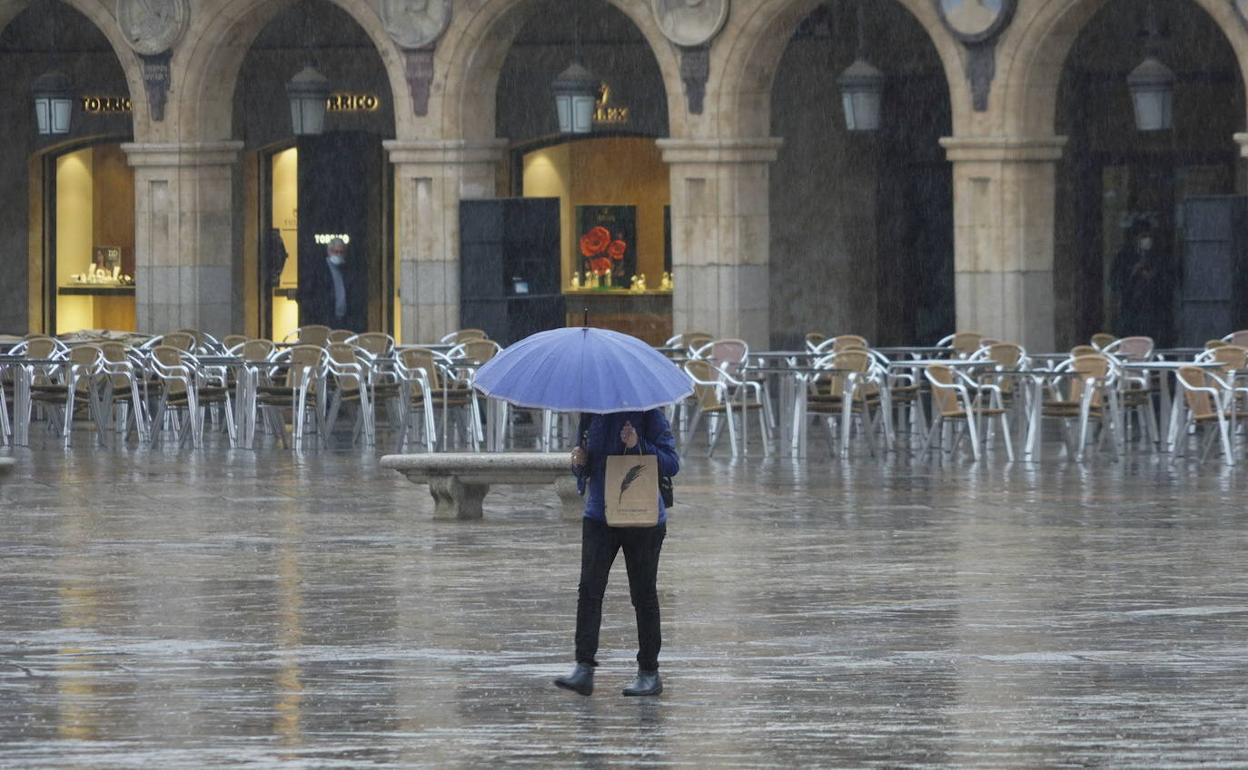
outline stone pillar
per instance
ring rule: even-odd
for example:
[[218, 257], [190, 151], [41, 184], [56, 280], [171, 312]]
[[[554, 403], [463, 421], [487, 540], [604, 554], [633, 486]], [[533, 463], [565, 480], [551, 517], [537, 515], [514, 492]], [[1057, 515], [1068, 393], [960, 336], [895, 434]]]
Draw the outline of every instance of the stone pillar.
[[459, 287], [459, 200], [496, 197], [498, 165], [505, 158], [506, 139], [476, 142], [444, 140], [413, 141], [391, 140], [383, 143], [395, 168], [397, 242], [400, 264], [401, 340], [408, 343], [434, 341], [459, 327], [460, 296]]
[[955, 278], [958, 330], [979, 332], [998, 339], [1020, 343], [1031, 352], [1051, 351], [1055, 343], [1055, 313], [1054, 280], [1056, 165], [1066, 141], [1064, 137], [1029, 138], [995, 137], [971, 138], [951, 137], [940, 140], [953, 164], [955, 235]]
[[703, 331], [719, 337], [742, 339], [759, 350], [770, 346], [769, 309], [769, 165], [776, 160], [782, 140], [774, 138], [748, 139], [661, 139], [657, 143], [671, 172], [671, 231], [674, 283], [673, 332]]
[[233, 206], [233, 175], [243, 143], [234, 141], [210, 143], [126, 144], [122, 146], [135, 173], [136, 322], [139, 331], [157, 334], [184, 328], [194, 328], [220, 337], [235, 330]]

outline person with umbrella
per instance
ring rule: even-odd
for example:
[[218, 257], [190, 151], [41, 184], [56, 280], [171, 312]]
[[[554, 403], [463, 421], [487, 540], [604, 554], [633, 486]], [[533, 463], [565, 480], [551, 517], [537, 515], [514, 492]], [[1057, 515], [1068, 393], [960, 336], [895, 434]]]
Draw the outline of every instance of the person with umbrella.
[[582, 523], [581, 565], [575, 638], [576, 667], [569, 675], [555, 679], [555, 685], [587, 696], [592, 694], [604, 595], [611, 567], [617, 554], [623, 550], [637, 622], [639, 646], [637, 678], [622, 693], [631, 696], [659, 695], [663, 688], [657, 667], [661, 642], [660, 611], [657, 594], [657, 568], [666, 530], [667, 511], [660, 493], [655, 492], [656, 515], [649, 526], [607, 526], [606, 485], [608, 458], [628, 454], [653, 455], [659, 477], [674, 476], [681, 465], [670, 426], [660, 407], [681, 400], [693, 391], [686, 374], [640, 339], [612, 331], [582, 327], [552, 330], [535, 334], [503, 350], [477, 372], [473, 386], [486, 395], [525, 407], [582, 413], [576, 446], [570, 459], [586, 501]]
[[658, 523], [652, 527], [608, 527], [605, 515], [605, 484], [607, 456], [634, 453], [656, 456], [660, 475], [671, 477], [679, 471], [679, 459], [670, 425], [662, 411], [653, 409], [643, 412], [630, 412], [596, 415], [582, 420], [581, 443], [572, 451], [571, 460], [581, 490], [587, 493], [582, 528], [581, 570], [578, 595], [575, 643], [576, 667], [569, 675], [555, 679], [555, 685], [587, 696], [592, 693], [602, 613], [602, 603], [611, 567], [618, 552], [623, 551], [628, 575], [630, 594], [636, 617], [639, 646], [637, 678], [622, 693], [627, 696], [659, 695], [663, 689], [658, 670], [658, 656], [661, 645], [660, 610], [657, 593], [657, 571], [661, 548], [666, 532], [666, 509], [660, 495], [656, 500]]

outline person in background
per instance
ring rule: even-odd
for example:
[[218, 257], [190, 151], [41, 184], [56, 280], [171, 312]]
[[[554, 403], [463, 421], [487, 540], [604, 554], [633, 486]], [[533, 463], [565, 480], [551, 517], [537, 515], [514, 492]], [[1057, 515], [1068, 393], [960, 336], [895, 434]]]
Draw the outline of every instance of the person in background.
[[1177, 280], [1169, 260], [1156, 248], [1153, 230], [1147, 221], [1138, 221], [1128, 231], [1126, 241], [1116, 256], [1111, 270], [1110, 287], [1118, 300], [1118, 316], [1116, 330], [1119, 336], [1149, 336], [1160, 346], [1168, 345], [1173, 331], [1173, 301]]
[[666, 509], [659, 494], [656, 499], [659, 515], [655, 527], [609, 527], [606, 522], [604, 489], [608, 456], [629, 452], [656, 455], [660, 474], [671, 477], [679, 471], [679, 460], [670, 426], [661, 409], [582, 417], [580, 432], [582, 442], [572, 451], [571, 462], [580, 490], [587, 495], [582, 524], [581, 572], [578, 593], [575, 645], [576, 667], [570, 675], [555, 680], [556, 686], [589, 696], [592, 692], [602, 613], [602, 603], [611, 567], [618, 551], [623, 550], [637, 625], [639, 645], [637, 678], [622, 693], [627, 696], [648, 696], [661, 694], [663, 687], [658, 671], [658, 656], [661, 645], [660, 609], [657, 594], [657, 571], [661, 548], [666, 532]]
[[347, 246], [343, 239], [335, 237], [327, 243], [325, 259], [313, 261], [307, 276], [301, 275], [298, 296], [301, 314], [301, 324], [323, 324], [334, 329], [348, 329], [359, 332], [365, 331], [364, 304], [358, 296], [362, 281], [360, 266], [348, 257]]

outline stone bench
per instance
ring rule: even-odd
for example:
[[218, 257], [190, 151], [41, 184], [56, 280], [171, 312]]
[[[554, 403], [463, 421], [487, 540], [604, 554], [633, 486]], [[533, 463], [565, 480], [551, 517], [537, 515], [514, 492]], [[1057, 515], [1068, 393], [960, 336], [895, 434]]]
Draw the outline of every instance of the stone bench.
[[482, 501], [492, 484], [553, 484], [562, 504], [562, 518], [579, 520], [583, 512], [583, 501], [577, 490], [566, 453], [432, 453], [412, 455], [386, 455], [381, 458], [381, 467], [401, 472], [413, 483], [427, 483], [435, 504], [434, 518], [462, 520], [482, 518]]

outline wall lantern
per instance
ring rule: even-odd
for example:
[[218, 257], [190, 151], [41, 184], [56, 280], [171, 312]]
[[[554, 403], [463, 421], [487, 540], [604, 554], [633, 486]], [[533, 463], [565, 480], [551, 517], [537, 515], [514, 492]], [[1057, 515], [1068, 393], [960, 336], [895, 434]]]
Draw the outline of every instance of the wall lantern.
[[287, 83], [287, 92], [290, 104], [293, 131], [298, 136], [319, 135], [323, 132], [328, 98], [331, 91], [329, 80], [310, 65], [307, 65]]
[[836, 79], [840, 88], [847, 129], [851, 131], [876, 131], [880, 127], [882, 98], [885, 78], [882, 72], [865, 60], [863, 53], [865, 48], [864, 29], [864, 2], [860, 1], [857, 6], [857, 23], [858, 45], [857, 59]]
[[586, 134], [592, 131], [594, 113], [598, 97], [598, 82], [589, 70], [577, 60], [557, 76], [552, 85], [555, 99], [560, 133]]
[[884, 79], [883, 73], [862, 58], [855, 61], [838, 77], [847, 129], [851, 131], [874, 131], [879, 130]]
[[50, 71], [36, 78], [32, 83], [32, 94], [34, 102], [37, 130], [40, 136], [64, 135], [70, 132], [73, 103], [73, 96], [69, 77], [58, 71]]
[[1132, 99], [1137, 130], [1144, 132], [1170, 130], [1173, 122], [1173, 97], [1176, 75], [1154, 55], [1160, 43], [1153, 4], [1150, 0], [1148, 7], [1148, 32], [1147, 57], [1127, 76], [1127, 83]]

